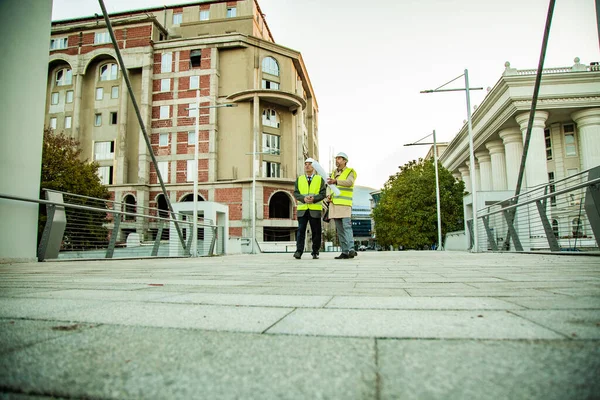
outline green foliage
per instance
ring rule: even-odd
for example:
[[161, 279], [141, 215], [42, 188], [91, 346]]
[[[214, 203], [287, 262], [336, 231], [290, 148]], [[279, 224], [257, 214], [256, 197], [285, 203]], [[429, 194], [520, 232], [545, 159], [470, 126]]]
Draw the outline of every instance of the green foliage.
[[[41, 172], [41, 189], [48, 189], [101, 199], [106, 199], [110, 198], [108, 188], [102, 184], [97, 173], [99, 166], [95, 163], [90, 163], [82, 160], [79, 142], [61, 133], [55, 133], [47, 128], [44, 132]], [[108, 242], [108, 231], [104, 226], [107, 222], [107, 213], [95, 213], [66, 207], [67, 221], [63, 246], [70, 249], [82, 249], [95, 247]], [[98, 207], [105, 207], [105, 202], [64, 195], [66, 203]], [[40, 238], [46, 221], [46, 212], [45, 207], [40, 207], [40, 214], [38, 232]]]
[[[373, 212], [378, 245], [386, 246], [402, 246], [407, 249], [419, 249], [430, 246], [437, 242], [437, 218], [435, 172], [433, 160], [425, 160], [411, 161], [401, 167], [399, 172], [389, 178], [382, 191], [380, 200]], [[462, 200], [464, 192], [464, 183], [455, 179], [447, 169], [438, 164], [438, 169], [440, 184], [440, 199], [442, 230], [442, 236], [447, 232], [463, 229], [463, 209]]]

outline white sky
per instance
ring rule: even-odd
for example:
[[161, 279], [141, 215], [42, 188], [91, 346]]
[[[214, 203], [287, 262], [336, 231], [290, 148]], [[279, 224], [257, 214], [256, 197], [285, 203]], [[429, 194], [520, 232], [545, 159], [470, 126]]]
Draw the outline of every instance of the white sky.
[[[357, 184], [378, 189], [406, 162], [424, 156], [430, 146], [403, 147], [436, 130], [438, 142], [451, 140], [466, 121], [466, 102], [464, 92], [420, 94], [420, 90], [436, 88], [458, 76], [467, 68], [471, 87], [484, 87], [483, 91], [472, 91], [471, 106], [480, 104], [486, 93], [485, 88], [494, 86], [503, 73], [505, 61], [510, 61], [511, 67], [519, 69], [536, 69], [538, 63], [549, 0], [344, 0], [258, 0], [276, 42], [302, 53], [319, 105], [319, 125], [320, 155], [316, 155], [323, 165], [327, 165], [330, 148], [348, 153], [350, 165], [358, 171]], [[600, 60], [594, 0], [556, 0], [544, 68], [571, 66], [575, 57], [580, 57], [582, 64]], [[101, 14], [98, 0], [54, 0], [53, 20]], [[104, 0], [108, 12], [120, 11], [191, 2], [186, 0]], [[462, 88], [465, 80], [461, 78], [449, 87]]]

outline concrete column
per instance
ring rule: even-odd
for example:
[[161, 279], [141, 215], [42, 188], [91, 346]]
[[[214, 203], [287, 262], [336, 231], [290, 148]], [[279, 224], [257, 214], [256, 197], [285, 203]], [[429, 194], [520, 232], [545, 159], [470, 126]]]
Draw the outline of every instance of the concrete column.
[[[545, 139], [544, 133], [545, 123], [550, 113], [543, 111], [536, 111], [533, 123], [525, 168], [525, 173], [527, 177], [527, 187], [533, 187], [542, 184], [547, 184], [548, 179]], [[526, 132], [530, 113], [523, 113], [516, 116], [516, 120], [522, 130], [523, 142], [525, 139]]]
[[[151, 119], [151, 114], [152, 81], [153, 69], [152, 64], [151, 55], [147, 55], [143, 64], [140, 91], [140, 95], [138, 99], [139, 108], [148, 134], [150, 135], [152, 130]], [[147, 147], [141, 127], [139, 131], [138, 160], [138, 175], [136, 183], [147, 184], [149, 181], [149, 165], [151, 161], [150, 151]], [[173, 122], [173, 126], [176, 126], [177, 116], [177, 105], [172, 105], [171, 117]]]
[[468, 167], [459, 167], [458, 169], [462, 177], [462, 179], [465, 184], [465, 191], [470, 193], [471, 191], [471, 184], [470, 171]]
[[[0, 193], [9, 195], [35, 199], [39, 198], [42, 150], [48, 74], [48, 57], [50, 38], [52, 0], [1, 0], [0, 5], [0, 46], [3, 52], [0, 62], [0, 85], [3, 89], [0, 93], [0, 116], [3, 132], [0, 137]], [[38, 210], [38, 204], [0, 199], [0, 262], [27, 262], [36, 261]]]
[[74, 97], [73, 102], [73, 122], [72, 136], [76, 139], [80, 141], [82, 140], [81, 133], [81, 109], [84, 75], [75, 72], [73, 68]]
[[453, 172], [452, 175], [456, 180], [462, 180], [462, 174], [459, 172]]
[[492, 190], [497, 191], [503, 191], [507, 190], [506, 163], [504, 145], [501, 140], [486, 142], [485, 146], [489, 150], [491, 161], [492, 185]]
[[[127, 156], [126, 156], [127, 140], [128, 103], [129, 95], [123, 74], [121, 74], [121, 82], [119, 86], [119, 102], [118, 125], [118, 133], [116, 141], [117, 154], [116, 161], [116, 184], [119, 185], [127, 183]], [[138, 201], [138, 204], [143, 204]]]
[[480, 167], [480, 182], [481, 186], [479, 186], [479, 191], [490, 191], [493, 189], [492, 184], [492, 173], [491, 158], [488, 151], [485, 150], [474, 153]]
[[571, 116], [574, 122], [577, 124], [579, 141], [579, 148], [582, 166], [584, 170], [600, 165], [600, 108], [593, 108], [575, 112]]
[[481, 191], [481, 190], [480, 167], [478, 162], [476, 160], [474, 169], [471, 169], [470, 162], [471, 161], [467, 161], [466, 164], [471, 170], [471, 175], [475, 180], [475, 190], [477, 191]]
[[523, 148], [522, 134], [519, 128], [510, 128], [499, 131], [499, 135], [504, 144], [505, 150], [506, 172], [507, 189], [512, 191], [516, 190], [516, 186]]

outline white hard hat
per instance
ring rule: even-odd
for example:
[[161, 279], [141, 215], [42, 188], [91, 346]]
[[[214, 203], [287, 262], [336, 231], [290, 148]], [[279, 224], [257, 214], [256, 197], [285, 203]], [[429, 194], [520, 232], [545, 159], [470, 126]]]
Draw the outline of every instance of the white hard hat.
[[305, 163], [312, 163], [316, 161], [312, 158], [307, 158], [305, 161]]
[[344, 158], [347, 162], [348, 161], [348, 157], [345, 152], [340, 152], [334, 157], [338, 158], [336, 157], [340, 157]]

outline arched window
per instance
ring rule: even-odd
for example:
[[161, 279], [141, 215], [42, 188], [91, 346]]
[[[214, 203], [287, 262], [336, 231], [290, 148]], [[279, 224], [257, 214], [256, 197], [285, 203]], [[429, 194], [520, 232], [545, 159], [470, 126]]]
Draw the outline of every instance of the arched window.
[[[129, 213], [136, 213], [136, 201], [133, 195], [129, 194], [124, 197], [123, 202], [123, 211]], [[135, 220], [135, 216], [126, 214], [123, 218], [124, 221], [131, 221]]]
[[288, 219], [292, 218], [292, 204], [289, 196], [282, 192], [278, 192], [273, 195], [269, 201], [269, 218], [277, 218]]
[[262, 66], [262, 71], [269, 74], [276, 76], [279, 76], [279, 67], [277, 61], [272, 57], [267, 57], [263, 59]]
[[118, 76], [118, 69], [117, 64], [113, 63], [107, 63], [109, 64], [105, 64], [100, 67], [100, 81], [116, 80]]
[[157, 207], [159, 210], [159, 216], [164, 218], [168, 218], [169, 216], [169, 209], [164, 195], [163, 194], [159, 194], [156, 199], [157, 203]]
[[72, 83], [72, 70], [69, 68], [65, 68], [58, 70], [56, 73], [56, 77], [55, 82], [56, 86], [60, 86], [71, 85]]
[[557, 239], [559, 236], [559, 225], [558, 220], [554, 219], [552, 221], [552, 229], [555, 236]]
[[272, 109], [265, 109], [263, 112], [262, 116], [262, 120], [263, 126], [268, 126], [276, 128], [279, 128], [279, 117], [276, 111]]
[[[181, 199], [181, 202], [193, 202], [193, 195], [194, 194], [190, 193], [186, 195]], [[201, 195], [197, 195], [197, 201], [204, 201], [204, 199]]]

